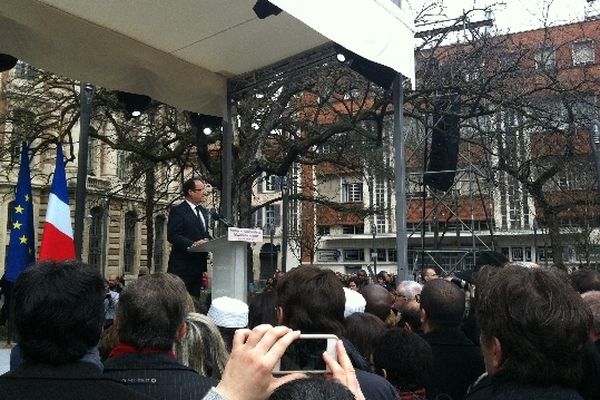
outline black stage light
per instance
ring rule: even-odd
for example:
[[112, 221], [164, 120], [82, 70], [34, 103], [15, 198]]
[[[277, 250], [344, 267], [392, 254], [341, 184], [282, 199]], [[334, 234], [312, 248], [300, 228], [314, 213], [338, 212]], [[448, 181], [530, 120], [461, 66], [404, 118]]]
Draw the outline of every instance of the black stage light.
[[256, 4], [253, 7], [254, 12], [259, 19], [264, 19], [272, 15], [279, 15], [282, 11], [280, 8], [271, 3], [267, 0], [257, 0]]
[[386, 89], [390, 88], [397, 74], [393, 69], [378, 63], [369, 60], [347, 49], [340, 45], [336, 44], [335, 46], [336, 52], [336, 58], [340, 63], [345, 63], [353, 70], [372, 82]]

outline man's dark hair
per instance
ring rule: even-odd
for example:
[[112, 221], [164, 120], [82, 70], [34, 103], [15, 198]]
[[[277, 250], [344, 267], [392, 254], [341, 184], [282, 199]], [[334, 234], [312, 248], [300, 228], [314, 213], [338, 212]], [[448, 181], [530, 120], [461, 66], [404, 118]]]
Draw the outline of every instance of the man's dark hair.
[[421, 331], [421, 325], [420, 314], [418, 310], [407, 309], [400, 313], [400, 318], [398, 322], [397, 326], [403, 327], [407, 324], [409, 325], [413, 332]]
[[368, 361], [370, 359], [377, 341], [387, 330], [386, 324], [379, 318], [373, 314], [361, 312], [357, 312], [352, 314], [345, 319], [345, 336]]
[[295, 379], [280, 386], [272, 393], [268, 400], [323, 400], [327, 399], [338, 400], [354, 400], [355, 396], [346, 386], [334, 381], [327, 381], [320, 377]]
[[91, 348], [98, 344], [104, 320], [104, 280], [94, 268], [75, 260], [58, 262], [48, 261], [32, 266], [21, 274], [14, 287], [15, 321], [19, 342], [24, 358], [33, 362], [57, 365], [77, 361]]
[[277, 325], [277, 315], [276, 308], [277, 304], [275, 294], [273, 291], [266, 291], [255, 295], [249, 304], [248, 323], [248, 327], [252, 329], [257, 326], [263, 324], [269, 324], [275, 326]]
[[489, 265], [497, 267], [501, 267], [508, 263], [509, 259], [501, 253], [494, 251], [480, 251], [477, 255], [475, 266], [475, 270], [479, 270], [482, 266]]
[[341, 336], [344, 328], [344, 319], [345, 297], [342, 284], [333, 271], [310, 266], [302, 266], [291, 270], [278, 282], [276, 290], [278, 305], [283, 308], [283, 323], [291, 328], [300, 330], [304, 333], [326, 333]]
[[161, 350], [170, 350], [173, 345], [177, 331], [184, 322], [187, 311], [187, 291], [183, 282], [179, 277], [168, 273], [157, 273], [141, 277], [133, 283], [127, 286], [121, 294], [116, 314], [117, 328], [120, 342], [132, 345], [139, 349], [150, 348]]
[[595, 270], [587, 269], [580, 269], [573, 272], [570, 276], [570, 280], [571, 284], [576, 291], [580, 293], [584, 293], [590, 291], [596, 291], [600, 290], [600, 272]]
[[433, 356], [431, 347], [425, 340], [418, 335], [412, 332], [397, 328], [393, 328], [380, 338], [376, 345], [373, 357], [375, 368], [379, 374], [383, 368], [387, 374], [386, 379], [396, 387], [402, 391], [413, 391], [427, 387], [432, 373], [433, 365]]
[[562, 275], [556, 272], [518, 267], [509, 265], [503, 268], [484, 267], [480, 272], [476, 283], [478, 300], [476, 306], [476, 315], [481, 328], [482, 347], [496, 337], [500, 343], [503, 359], [498, 373], [525, 384], [574, 386], [580, 379], [583, 348], [588, 336], [592, 322], [592, 315], [581, 298], [569, 285]]
[[427, 316], [427, 320], [430, 327], [435, 330], [459, 326], [463, 318], [465, 310], [465, 296], [464, 292], [454, 284], [442, 279], [435, 279], [425, 283], [422, 290], [420, 298], [420, 307], [425, 310]]
[[194, 190], [195, 188], [195, 181], [199, 181], [203, 182], [203, 180], [199, 177], [192, 177], [184, 182], [182, 186], [182, 192], [184, 196], [187, 196], [189, 191]]

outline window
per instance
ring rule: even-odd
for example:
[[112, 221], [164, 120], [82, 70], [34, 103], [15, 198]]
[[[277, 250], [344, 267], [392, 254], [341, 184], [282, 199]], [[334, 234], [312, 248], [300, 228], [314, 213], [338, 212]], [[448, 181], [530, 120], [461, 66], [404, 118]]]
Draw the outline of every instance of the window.
[[523, 249], [521, 248], [512, 248], [512, 261], [523, 261]]
[[269, 224], [275, 226], [280, 226], [281, 221], [280, 206], [281, 205], [279, 205], [272, 204], [265, 207], [265, 225]]
[[91, 220], [89, 230], [88, 264], [94, 267], [99, 271], [103, 271], [103, 260], [106, 236], [105, 223], [105, 210], [101, 207], [95, 207], [90, 210]]
[[258, 179], [257, 184], [257, 191], [258, 193], [278, 191], [281, 190], [281, 177], [274, 175], [263, 175]]
[[321, 236], [330, 235], [330, 226], [324, 226], [321, 225], [317, 226], [317, 232], [318, 236]]
[[344, 261], [364, 261], [364, 249], [347, 249], [343, 251], [344, 259]]
[[362, 202], [363, 196], [363, 190], [362, 183], [346, 183], [342, 184], [341, 201], [345, 203], [348, 202]]
[[364, 226], [365, 225], [362, 224], [358, 225], [343, 225], [343, 234], [363, 234], [364, 232]]
[[124, 230], [125, 228], [124, 245], [124, 254], [123, 265], [125, 273], [132, 273], [135, 260], [136, 244], [136, 238], [137, 234], [136, 230], [137, 226], [137, 216], [135, 212], [130, 211], [125, 214], [125, 223]]
[[117, 175], [120, 180], [125, 180], [127, 177], [128, 163], [127, 159], [127, 155], [124, 151], [120, 150], [117, 150]]
[[537, 51], [535, 55], [535, 68], [539, 70], [553, 70], [556, 66], [556, 54], [554, 49], [550, 47], [546, 47]]
[[397, 262], [397, 250], [394, 248], [389, 248], [387, 249], [388, 255], [388, 261], [393, 262]]
[[572, 55], [573, 65], [583, 65], [590, 64], [594, 63], [595, 58], [594, 49], [594, 44], [592, 40], [584, 40], [573, 43]]
[[166, 217], [160, 215], [155, 218], [155, 235], [153, 253], [153, 263], [155, 271], [164, 271], [164, 246], [165, 242], [164, 237]]

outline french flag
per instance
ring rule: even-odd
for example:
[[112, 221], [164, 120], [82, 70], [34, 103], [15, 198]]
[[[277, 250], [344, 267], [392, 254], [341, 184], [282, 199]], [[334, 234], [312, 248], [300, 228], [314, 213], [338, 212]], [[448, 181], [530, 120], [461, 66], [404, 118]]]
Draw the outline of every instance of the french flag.
[[57, 146], [57, 154], [55, 171], [50, 192], [47, 211], [43, 229], [41, 246], [38, 257], [39, 261], [50, 260], [57, 261], [75, 259], [75, 251], [70, 211], [69, 206], [64, 158], [60, 142]]

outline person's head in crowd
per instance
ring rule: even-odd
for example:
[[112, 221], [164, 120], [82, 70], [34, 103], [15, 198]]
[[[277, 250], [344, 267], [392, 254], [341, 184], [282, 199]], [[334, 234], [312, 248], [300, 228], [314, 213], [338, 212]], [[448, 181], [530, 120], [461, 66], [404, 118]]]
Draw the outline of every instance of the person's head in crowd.
[[463, 291], [454, 284], [442, 279], [435, 279], [425, 283], [420, 296], [421, 320], [424, 334], [445, 329], [458, 327], [461, 323], [465, 312], [465, 296]]
[[355, 400], [355, 396], [347, 387], [336, 381], [326, 380], [320, 377], [309, 377], [311, 378], [295, 379], [290, 381], [278, 387], [267, 400]]
[[175, 341], [179, 340], [185, 335], [187, 327], [185, 323], [185, 317], [188, 311], [187, 292], [185, 285], [181, 279], [173, 274], [163, 273], [155, 273], [140, 278], [126, 287], [121, 294], [116, 316], [116, 322], [120, 343], [131, 345], [138, 349], [151, 348], [157, 350], [170, 350]]
[[424, 283], [439, 278], [441, 274], [441, 270], [436, 266], [425, 266], [421, 272], [421, 281]]
[[353, 277], [352, 277], [348, 279], [347, 284], [349, 289], [355, 291], [359, 291], [359, 286], [357, 280], [357, 278]]
[[600, 272], [595, 270], [587, 269], [580, 269], [571, 273], [570, 278], [571, 284], [576, 291], [580, 293], [584, 293], [590, 291], [600, 291]]
[[249, 305], [248, 320], [248, 327], [252, 329], [257, 326], [262, 324], [277, 325], [277, 314], [276, 309], [277, 305], [275, 293], [274, 291], [264, 291], [266, 292], [259, 293], [254, 296]]
[[82, 358], [90, 348], [96, 346], [100, 337], [104, 320], [104, 303], [105, 289], [103, 277], [92, 267], [77, 261], [63, 261], [59, 262], [47, 261], [33, 266], [24, 271], [16, 281], [13, 293], [15, 323], [21, 352], [25, 360], [31, 362], [58, 365], [74, 362]]
[[118, 333], [115, 325], [114, 324], [104, 329], [101, 336], [98, 348], [100, 357], [102, 361], [105, 361], [109, 356], [112, 351], [119, 343]]
[[589, 307], [593, 317], [593, 323], [592, 328], [590, 332], [590, 337], [593, 342], [597, 342], [600, 338], [600, 291], [590, 291], [586, 292], [581, 295], [583, 300], [585, 304]]
[[398, 311], [403, 312], [407, 310], [419, 310], [420, 307], [418, 299], [421, 293], [422, 289], [422, 285], [416, 281], [408, 280], [399, 283], [396, 290], [395, 300], [393, 306], [394, 309]]
[[119, 290], [120, 290], [121, 283], [119, 278], [117, 274], [110, 274], [108, 278], [108, 283], [109, 289], [114, 291]]
[[364, 297], [359, 292], [351, 290], [351, 289], [344, 287], [345, 303], [344, 314], [344, 318], [348, 317], [354, 313], [359, 312], [364, 312], [366, 305], [366, 301]]
[[418, 333], [422, 332], [421, 318], [421, 314], [419, 309], [416, 310], [412, 309], [408, 309], [403, 311], [399, 315], [399, 319], [397, 325], [397, 327], [413, 332]]
[[389, 274], [385, 271], [380, 271], [377, 275], [377, 282], [379, 285], [386, 286], [390, 279]]
[[221, 378], [224, 367], [227, 361], [228, 355], [225, 344], [217, 327], [207, 316], [197, 313], [189, 313], [186, 317], [187, 332], [184, 338], [175, 344], [175, 353], [179, 362], [193, 369], [201, 375], [217, 379]]
[[138, 273], [138, 277], [141, 277], [149, 274], [150, 272], [149, 268], [145, 266], [141, 266], [143, 267], [140, 267]]
[[367, 272], [363, 270], [361, 270], [356, 273], [357, 282], [359, 287], [363, 286], [367, 284], [368, 284], [369, 279], [368, 278]]
[[397, 328], [394, 328], [389, 330], [380, 338], [375, 347], [373, 355], [373, 360], [376, 372], [385, 377], [388, 381], [394, 385], [399, 393], [423, 391], [427, 386], [433, 369], [433, 356], [431, 347], [423, 338], [412, 332]]
[[278, 283], [276, 290], [278, 309], [278, 322], [293, 329], [298, 329], [305, 333], [326, 333], [341, 336], [344, 330], [344, 320], [345, 298], [343, 287], [333, 271], [310, 266], [302, 266], [289, 271]]
[[478, 301], [476, 305], [476, 314], [481, 330], [481, 346], [485, 362], [486, 370], [490, 376], [498, 375], [524, 384], [574, 386], [580, 380], [582, 368], [583, 349], [589, 334], [592, 321], [591, 313], [581, 298], [569, 285], [562, 274], [551, 271], [524, 268], [508, 265], [503, 268], [483, 267], [476, 281]]
[[366, 303], [365, 312], [367, 312], [375, 315], [384, 321], [389, 317], [394, 299], [393, 295], [388, 290], [381, 286], [376, 284], [369, 284], [361, 289], [361, 294], [365, 297]]
[[225, 296], [223, 296], [213, 299], [209, 309], [207, 315], [215, 324], [219, 329], [225, 343], [228, 352], [230, 352], [232, 347], [233, 335], [237, 329], [248, 327], [248, 319], [249, 309], [248, 305], [241, 300]]
[[358, 312], [348, 316], [345, 320], [345, 336], [356, 348], [366, 360], [370, 360], [373, 352], [375, 344], [379, 338], [388, 330], [386, 325], [381, 319], [371, 314], [362, 312]]

